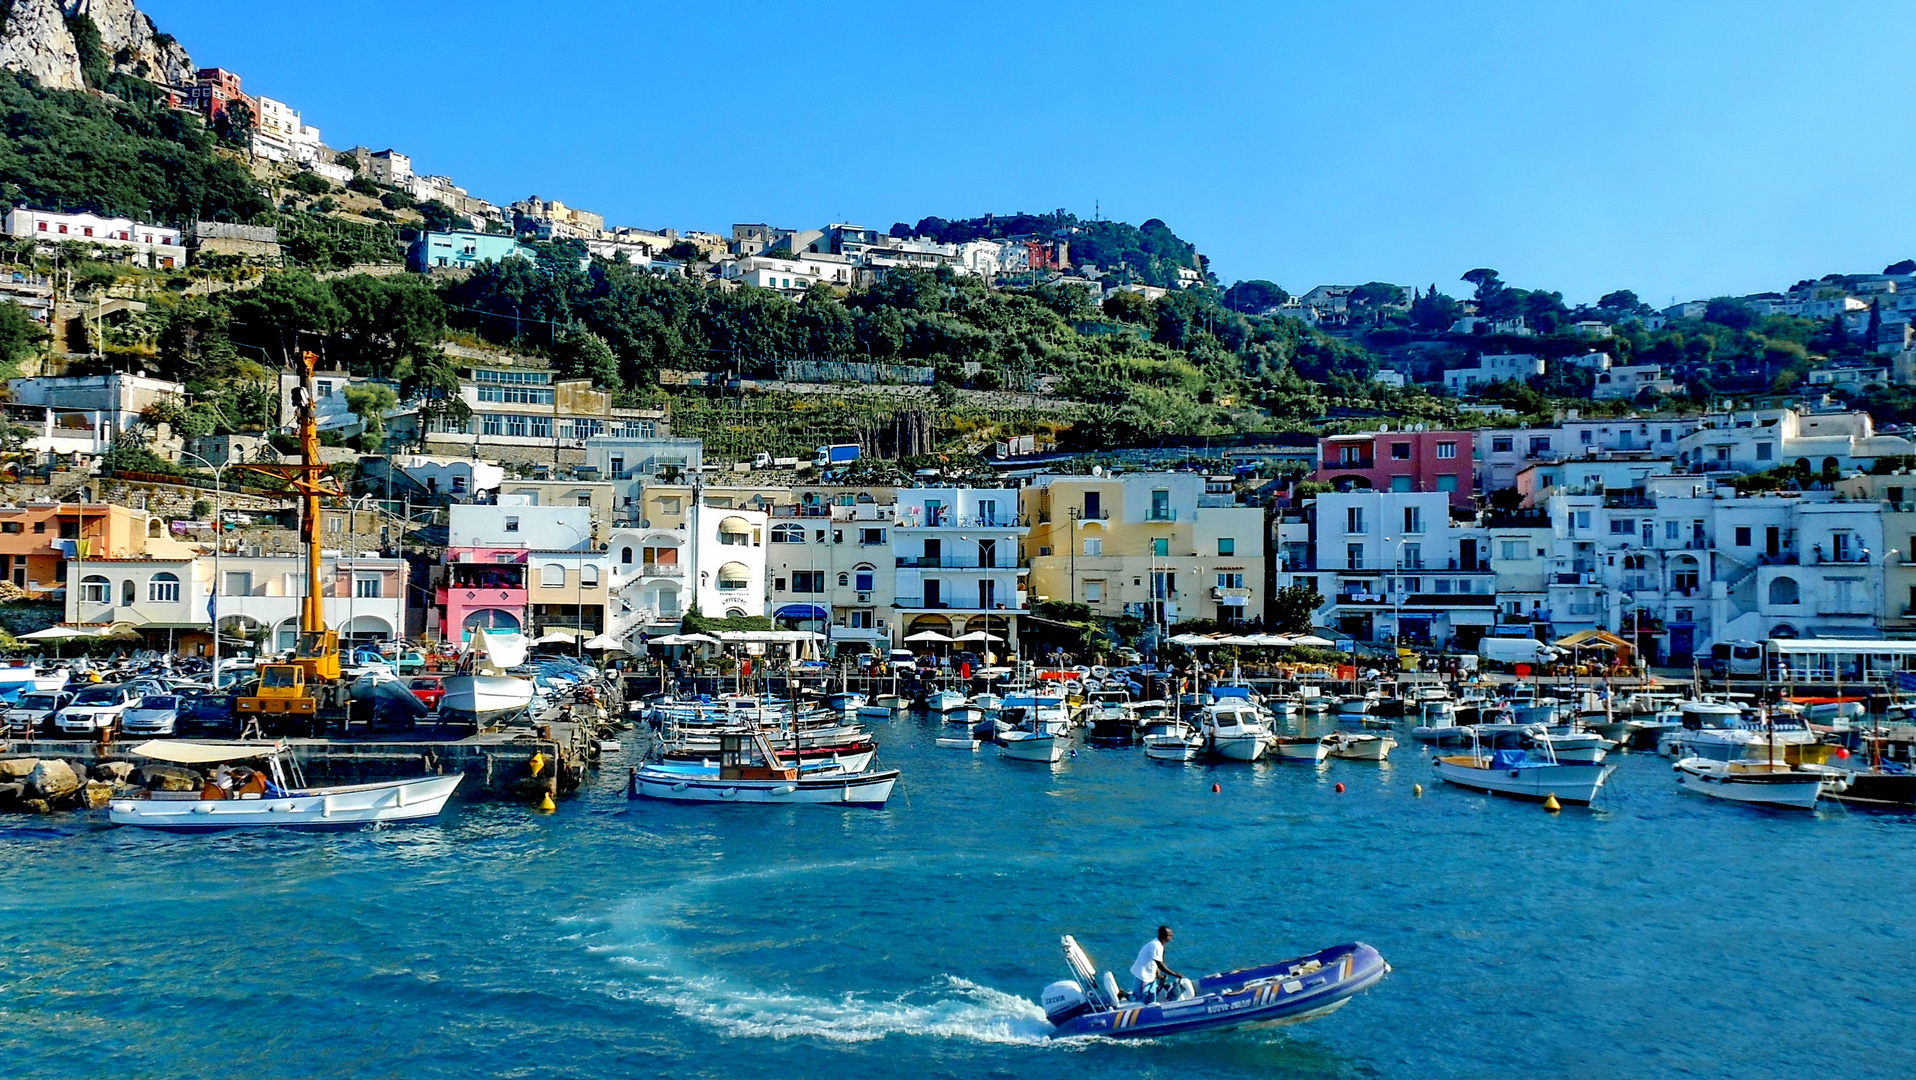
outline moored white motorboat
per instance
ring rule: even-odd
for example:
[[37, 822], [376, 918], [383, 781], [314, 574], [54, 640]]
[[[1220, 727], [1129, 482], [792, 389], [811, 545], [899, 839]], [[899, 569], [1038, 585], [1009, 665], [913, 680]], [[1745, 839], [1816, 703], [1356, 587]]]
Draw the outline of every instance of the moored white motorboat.
[[516, 719], [527, 711], [533, 700], [536, 688], [532, 680], [509, 675], [507, 671], [525, 662], [528, 647], [523, 636], [476, 630], [471, 635], [472, 672], [445, 677], [442, 682], [444, 692], [439, 705], [441, 718], [455, 722], [469, 722], [481, 727]]
[[177, 831], [200, 831], [257, 826], [323, 828], [419, 820], [437, 815], [463, 778], [462, 773], [341, 786], [307, 787], [286, 744], [218, 744], [154, 741], [131, 748], [133, 754], [181, 765], [205, 765], [260, 760], [264, 769], [221, 769], [227, 784], [209, 780], [199, 792], [146, 792], [143, 796], [114, 798], [107, 807], [112, 824]]
[[999, 735], [1000, 755], [1008, 759], [1052, 763], [1060, 762], [1066, 755], [1068, 748], [1068, 737], [1041, 731], [1012, 730], [1003, 732]]
[[1183, 761], [1193, 761], [1202, 756], [1207, 742], [1206, 735], [1181, 721], [1173, 721], [1161, 722], [1159, 727], [1142, 738], [1145, 756], [1154, 760]]
[[1558, 762], [1567, 763], [1597, 764], [1602, 762], [1613, 745], [1610, 741], [1593, 732], [1554, 732], [1542, 729], [1527, 736], [1527, 744], [1541, 748], [1547, 745], [1550, 753]]
[[1254, 707], [1247, 701], [1229, 701], [1205, 707], [1201, 715], [1202, 732], [1208, 737], [1210, 750], [1215, 756], [1228, 760], [1248, 762], [1254, 761], [1266, 754], [1271, 736], [1270, 729], [1259, 717]]
[[1594, 800], [1615, 765], [1558, 763], [1531, 751], [1493, 750], [1487, 755], [1476, 753], [1439, 756], [1432, 763], [1441, 779], [1466, 788], [1528, 799], [1541, 800], [1554, 796], [1561, 802], [1587, 804]]
[[1786, 763], [1750, 760], [1720, 760], [1690, 756], [1678, 761], [1673, 767], [1678, 785], [1684, 789], [1722, 799], [1767, 807], [1812, 810], [1823, 792], [1826, 777], [1819, 771], [1800, 771]]
[[1339, 731], [1327, 736], [1324, 741], [1328, 746], [1329, 756], [1336, 759], [1382, 761], [1387, 760], [1390, 753], [1398, 744], [1390, 735], [1344, 732]]
[[1411, 737], [1419, 742], [1440, 745], [1457, 745], [1467, 742], [1469, 738], [1468, 730], [1457, 723], [1455, 705], [1449, 700], [1422, 701], [1419, 706], [1419, 724], [1411, 730]]
[[1306, 736], [1278, 735], [1271, 738], [1269, 742], [1273, 755], [1281, 759], [1323, 762], [1329, 757], [1332, 749], [1331, 736]]

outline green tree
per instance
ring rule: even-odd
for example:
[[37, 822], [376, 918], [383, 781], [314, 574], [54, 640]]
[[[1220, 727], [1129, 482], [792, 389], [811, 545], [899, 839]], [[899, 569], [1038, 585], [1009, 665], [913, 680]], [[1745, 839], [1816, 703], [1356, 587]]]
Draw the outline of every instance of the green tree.
[[309, 196], [327, 195], [334, 190], [334, 185], [316, 172], [299, 171], [288, 182], [288, 186], [296, 191]]
[[624, 383], [620, 375], [618, 359], [604, 340], [592, 332], [582, 332], [565, 339], [560, 350], [560, 371], [565, 377], [590, 379], [595, 386], [614, 391], [621, 389]]
[[1241, 313], [1255, 315], [1274, 309], [1288, 300], [1290, 295], [1283, 288], [1272, 282], [1260, 279], [1252, 279], [1236, 283], [1224, 292], [1222, 302], [1224, 306]]
[[1305, 634], [1311, 632], [1313, 614], [1324, 604], [1324, 598], [1315, 588], [1307, 585], [1295, 584], [1279, 588], [1271, 597], [1270, 607], [1276, 632], [1288, 634]]
[[222, 142], [239, 149], [249, 149], [256, 126], [256, 116], [250, 103], [244, 100], [235, 100], [230, 102], [216, 114], [213, 124], [214, 132]]
[[1410, 310], [1410, 318], [1415, 327], [1428, 331], [1445, 331], [1463, 315], [1463, 307], [1460, 302], [1438, 291], [1434, 282], [1428, 290], [1413, 300]]
[[10, 301], [0, 302], [0, 369], [9, 374], [17, 373], [20, 364], [38, 353], [42, 343], [50, 336], [20, 305]]
[[385, 384], [368, 382], [349, 386], [344, 392], [349, 409], [360, 419], [362, 427], [359, 443], [360, 450], [376, 453], [383, 445], [386, 425], [385, 413], [398, 405], [398, 396], [392, 387]]

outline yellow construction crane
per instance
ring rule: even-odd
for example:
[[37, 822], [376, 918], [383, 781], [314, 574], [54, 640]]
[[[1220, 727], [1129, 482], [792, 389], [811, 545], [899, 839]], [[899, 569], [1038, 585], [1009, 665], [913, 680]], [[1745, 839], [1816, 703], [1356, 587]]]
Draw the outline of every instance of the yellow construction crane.
[[300, 382], [294, 393], [302, 458], [298, 464], [245, 464], [241, 468], [287, 481], [300, 498], [300, 534], [306, 557], [306, 586], [301, 611], [299, 640], [291, 663], [261, 664], [259, 685], [254, 695], [237, 699], [236, 710], [245, 719], [256, 720], [263, 716], [292, 716], [316, 719], [322, 708], [329, 710], [346, 706], [337, 632], [325, 626], [321, 586], [320, 511], [322, 498], [348, 495], [320, 459], [314, 381], [317, 358], [313, 352], [301, 353]]

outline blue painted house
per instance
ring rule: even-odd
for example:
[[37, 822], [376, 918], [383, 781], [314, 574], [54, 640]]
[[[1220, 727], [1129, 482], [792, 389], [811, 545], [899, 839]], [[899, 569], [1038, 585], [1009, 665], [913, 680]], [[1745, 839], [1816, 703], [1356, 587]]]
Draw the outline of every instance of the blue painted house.
[[409, 257], [413, 270], [423, 273], [446, 268], [475, 269], [482, 263], [516, 257], [530, 260], [534, 258], [533, 250], [509, 235], [462, 231], [460, 232], [424, 232], [412, 246]]

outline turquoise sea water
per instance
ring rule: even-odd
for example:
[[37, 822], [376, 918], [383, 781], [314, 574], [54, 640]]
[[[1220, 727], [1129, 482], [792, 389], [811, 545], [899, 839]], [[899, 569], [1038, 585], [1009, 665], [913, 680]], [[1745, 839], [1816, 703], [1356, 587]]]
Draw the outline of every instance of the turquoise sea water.
[[[1419, 747], [1400, 746], [1395, 764], [1164, 765], [1133, 751], [1085, 751], [1055, 769], [935, 748], [921, 719], [878, 725], [885, 760], [906, 774], [888, 810], [676, 806], [624, 799], [622, 766], [550, 816], [505, 804], [454, 804], [435, 825], [329, 834], [148, 835], [75, 817], [0, 821], [0, 1061], [28, 1077], [806, 1077], [1598, 1077], [1916, 1076], [1907, 1022], [1916, 998], [1916, 817], [1836, 808], [1796, 815], [1724, 805], [1674, 790], [1665, 760], [1625, 757], [1601, 809], [1549, 815], [1536, 806], [1465, 793], [1435, 780]], [[1355, 938], [1379, 947], [1396, 972], [1337, 1014], [1305, 1025], [1135, 1044], [1046, 1042], [1037, 991], [1064, 973], [1056, 938], [1074, 933], [1102, 967], [1120, 971], [1161, 920], [1179, 930], [1168, 959], [1187, 975], [1285, 958]]]

